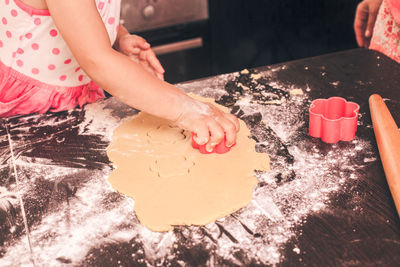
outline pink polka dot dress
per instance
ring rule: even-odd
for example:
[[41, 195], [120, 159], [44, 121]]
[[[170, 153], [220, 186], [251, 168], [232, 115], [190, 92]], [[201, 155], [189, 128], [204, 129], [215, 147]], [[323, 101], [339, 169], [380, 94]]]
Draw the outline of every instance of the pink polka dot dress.
[[[20, 0], [0, 0], [0, 117], [10, 116], [33, 113], [43, 113], [49, 111], [55, 112], [69, 109], [104, 98], [104, 91], [93, 83], [79, 65], [56, 27], [48, 10], [41, 10], [35, 9], [25, 4]], [[103, 20], [109, 35], [111, 44], [116, 40], [120, 11], [120, 0], [95, 0], [99, 12]]]

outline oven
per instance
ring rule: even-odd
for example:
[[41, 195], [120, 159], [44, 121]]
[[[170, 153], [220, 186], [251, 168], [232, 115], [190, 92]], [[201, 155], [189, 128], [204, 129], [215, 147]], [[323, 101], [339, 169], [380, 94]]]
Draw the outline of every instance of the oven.
[[208, 5], [208, 0], [121, 0], [121, 22], [130, 32], [141, 36], [149, 42], [166, 71], [165, 76], [166, 82], [175, 83], [208, 76], [212, 73], [211, 51], [209, 39], [210, 31]]

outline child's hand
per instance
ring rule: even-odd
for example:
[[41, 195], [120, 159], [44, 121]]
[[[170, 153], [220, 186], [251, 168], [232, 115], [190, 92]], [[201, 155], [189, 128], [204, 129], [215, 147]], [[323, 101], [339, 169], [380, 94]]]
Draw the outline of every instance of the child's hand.
[[118, 45], [119, 51], [128, 56], [134, 61], [140, 64], [148, 71], [153, 74], [160, 79], [164, 81], [164, 73], [165, 71], [156, 56], [152, 49], [150, 48], [150, 44], [146, 42], [146, 40], [139, 36], [128, 34], [123, 35], [125, 36], [120, 37]]
[[360, 47], [368, 48], [377, 16], [382, 0], [365, 0], [361, 2], [357, 5], [356, 13], [354, 23], [354, 29], [356, 37], [357, 42]]
[[181, 114], [175, 122], [180, 127], [195, 133], [196, 135], [194, 138], [196, 142], [200, 145], [206, 144], [206, 150], [211, 152], [215, 146], [221, 142], [224, 137], [226, 137], [226, 146], [231, 147], [236, 141], [236, 137], [240, 127], [239, 121], [233, 114], [225, 113], [213, 105], [192, 99], [193, 98], [188, 98], [184, 104]]

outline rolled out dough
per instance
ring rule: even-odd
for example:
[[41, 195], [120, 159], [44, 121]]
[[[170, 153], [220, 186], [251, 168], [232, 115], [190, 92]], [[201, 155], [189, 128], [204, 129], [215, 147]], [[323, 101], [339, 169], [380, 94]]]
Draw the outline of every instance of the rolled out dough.
[[[112, 142], [108, 148], [107, 153], [115, 168], [109, 177], [109, 182], [117, 191], [133, 198], [135, 202], [134, 208], [139, 221], [153, 231], [168, 231], [175, 225], [204, 225], [230, 214], [245, 206], [251, 201], [253, 188], [257, 184], [257, 180], [254, 176], [254, 170], [269, 171], [269, 159], [268, 155], [255, 152], [255, 141], [250, 138], [251, 134], [244, 122], [240, 121], [241, 129], [238, 135], [237, 144], [227, 154], [202, 154], [191, 146], [191, 134], [171, 125], [168, 121], [143, 113], [138, 115], [124, 122], [116, 128], [113, 134]], [[227, 111], [225, 107], [216, 104], [210, 99], [195, 97], [205, 101], [212, 102], [220, 108]]]

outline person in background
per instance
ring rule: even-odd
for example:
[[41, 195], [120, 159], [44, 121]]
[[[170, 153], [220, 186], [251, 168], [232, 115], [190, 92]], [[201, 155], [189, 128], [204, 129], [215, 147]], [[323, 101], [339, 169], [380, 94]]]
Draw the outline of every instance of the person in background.
[[357, 42], [359, 46], [375, 50], [380, 52], [400, 63], [400, 0], [365, 0], [360, 2], [357, 8], [354, 23], [354, 28]]
[[104, 98], [103, 88], [123, 102], [137, 109], [171, 121], [180, 127], [194, 133], [196, 142], [201, 145], [206, 143], [206, 148], [209, 152], [226, 136], [226, 146], [233, 146], [239, 127], [238, 119], [231, 114], [223, 112], [214, 106], [194, 99], [176, 87], [163, 81], [164, 70], [147, 42], [141, 37], [130, 34], [119, 22], [120, 0], [0, 0], [0, 117], [34, 113], [55, 112], [69, 109]]

